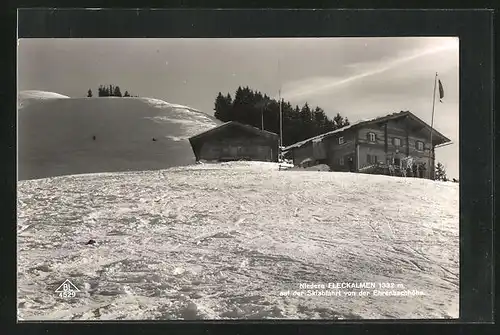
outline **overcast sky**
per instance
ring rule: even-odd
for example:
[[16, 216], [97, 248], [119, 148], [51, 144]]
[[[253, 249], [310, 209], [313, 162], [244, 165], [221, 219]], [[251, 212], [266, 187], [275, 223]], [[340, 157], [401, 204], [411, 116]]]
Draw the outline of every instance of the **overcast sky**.
[[434, 126], [455, 144], [436, 150], [437, 160], [444, 164], [450, 178], [458, 177], [459, 107], [459, 61], [458, 38], [319, 38], [257, 39], [23, 39], [19, 41], [18, 90], [41, 90], [55, 92], [73, 97], [84, 97], [90, 87], [95, 93], [99, 84], [115, 84], [135, 95], [158, 98], [173, 103], [187, 105], [213, 115], [214, 101], [218, 92], [233, 94], [239, 85], [254, 88], [275, 97], [281, 85], [283, 97], [295, 104], [302, 104], [307, 101], [310, 105], [322, 107], [328, 115], [333, 117], [337, 112], [351, 121], [383, 115], [404, 110], [409, 110], [430, 124], [431, 120], [434, 77], [437, 71], [444, 87], [445, 94], [444, 103], [436, 102]]

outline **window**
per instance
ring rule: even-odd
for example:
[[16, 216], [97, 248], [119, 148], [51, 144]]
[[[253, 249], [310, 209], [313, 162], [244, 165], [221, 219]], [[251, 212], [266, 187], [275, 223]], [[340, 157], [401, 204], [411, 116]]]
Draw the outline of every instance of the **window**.
[[367, 157], [367, 162], [370, 164], [377, 164], [378, 161], [377, 156], [368, 154]]
[[376, 134], [374, 133], [370, 133], [372, 132], [368, 133], [368, 140], [371, 142], [376, 142]]
[[344, 157], [340, 157], [339, 160], [339, 165], [344, 165]]
[[424, 143], [421, 141], [417, 141], [416, 144], [417, 150], [422, 151], [424, 150]]
[[345, 143], [344, 142], [344, 137], [339, 137], [338, 139], [338, 143], [341, 144]]
[[394, 138], [393, 141], [394, 146], [398, 146], [397, 147], [401, 146], [401, 139], [397, 138]]

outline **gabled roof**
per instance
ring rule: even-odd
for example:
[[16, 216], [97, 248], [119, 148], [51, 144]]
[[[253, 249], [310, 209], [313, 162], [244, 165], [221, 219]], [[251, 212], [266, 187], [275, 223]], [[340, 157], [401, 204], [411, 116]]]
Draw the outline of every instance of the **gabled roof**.
[[249, 125], [244, 124], [234, 121], [229, 121], [202, 133], [196, 135], [189, 138], [190, 141], [195, 140], [202, 138], [219, 131], [230, 126], [236, 126], [251, 132], [257, 135], [262, 136], [276, 138], [278, 138], [278, 135], [274, 133], [257, 128]]
[[[331, 136], [344, 132], [344, 131], [375, 123], [378, 123], [407, 116], [422, 124], [422, 126], [430, 131], [431, 127], [425, 122], [416, 116], [412, 113], [408, 111], [400, 111], [402, 112], [393, 113], [385, 116], [368, 119], [359, 120], [347, 126], [322, 134], [316, 136], [296, 143], [289, 146], [283, 149], [283, 151], [287, 151], [291, 149], [301, 147], [306, 144], [314, 141], [318, 141]], [[446, 137], [439, 132], [433, 128], [433, 137], [442, 139], [440, 144], [446, 143], [452, 141]]]

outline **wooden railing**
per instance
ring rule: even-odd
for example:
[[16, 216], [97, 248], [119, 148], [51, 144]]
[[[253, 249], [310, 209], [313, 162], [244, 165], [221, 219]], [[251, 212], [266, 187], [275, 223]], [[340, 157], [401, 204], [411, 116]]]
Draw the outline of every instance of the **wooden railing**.
[[[399, 177], [404, 176], [404, 174], [402, 170], [399, 166], [394, 166], [394, 174], [391, 174], [390, 170], [389, 165], [381, 163], [376, 163], [378, 164], [373, 164], [362, 167], [358, 170], [360, 174], [361, 173], [372, 174], [388, 175], [401, 176]], [[406, 177], [417, 177], [414, 174], [413, 170], [407, 169]], [[424, 178], [425, 177], [427, 176], [426, 172], [428, 171], [423, 171]], [[417, 176], [419, 175], [419, 171], [417, 169]]]

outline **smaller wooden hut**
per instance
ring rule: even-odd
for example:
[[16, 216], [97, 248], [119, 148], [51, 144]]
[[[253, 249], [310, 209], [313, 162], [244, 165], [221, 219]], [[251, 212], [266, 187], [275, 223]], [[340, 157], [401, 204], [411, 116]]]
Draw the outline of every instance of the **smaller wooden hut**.
[[279, 137], [277, 134], [239, 123], [234, 121], [230, 121], [209, 130], [205, 132], [194, 136], [189, 139], [192, 148], [197, 161], [203, 160], [208, 161], [226, 161], [245, 160], [274, 162], [278, 162], [278, 153]]

